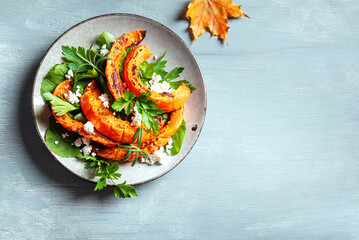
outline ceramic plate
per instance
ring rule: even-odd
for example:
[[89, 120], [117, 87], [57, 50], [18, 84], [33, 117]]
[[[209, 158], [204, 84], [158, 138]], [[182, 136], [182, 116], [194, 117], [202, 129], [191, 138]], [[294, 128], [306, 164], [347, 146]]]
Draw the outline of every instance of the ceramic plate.
[[[204, 122], [206, 107], [206, 93], [202, 75], [199, 66], [190, 50], [183, 40], [171, 30], [163, 25], [153, 20], [140, 16], [128, 14], [110, 14], [95, 17], [84, 21], [71, 28], [61, 35], [50, 47], [43, 58], [37, 71], [33, 87], [33, 94], [32, 98], [34, 119], [37, 130], [42, 140], [47, 148], [44, 138], [48, 125], [48, 120], [51, 113], [49, 109], [42, 99], [40, 94], [41, 82], [44, 77], [51, 67], [55, 64], [63, 62], [61, 46], [64, 45], [89, 47], [91, 43], [97, 40], [98, 36], [105, 30], [118, 37], [125, 33], [137, 30], [146, 30], [146, 38], [140, 43], [145, 45], [156, 55], [161, 55], [167, 50], [166, 57], [168, 61], [166, 69], [169, 70], [177, 66], [181, 66], [185, 68], [180, 78], [189, 80], [197, 89], [190, 96], [188, 100], [185, 104], [185, 113], [184, 118], [187, 123], [187, 128], [186, 137], [182, 146], [180, 153], [173, 157], [169, 156], [163, 160], [163, 165], [154, 165], [150, 166], [138, 163], [132, 168], [129, 163], [121, 164], [119, 171], [122, 175], [117, 184], [126, 180], [128, 184], [135, 185], [147, 182], [155, 179], [165, 174], [174, 168], [183, 160], [193, 147], [199, 135]], [[67, 169], [78, 176], [94, 182], [98, 181], [93, 176], [93, 171], [85, 170], [83, 161], [73, 158], [64, 158], [57, 155], [49, 150], [52, 155]]]

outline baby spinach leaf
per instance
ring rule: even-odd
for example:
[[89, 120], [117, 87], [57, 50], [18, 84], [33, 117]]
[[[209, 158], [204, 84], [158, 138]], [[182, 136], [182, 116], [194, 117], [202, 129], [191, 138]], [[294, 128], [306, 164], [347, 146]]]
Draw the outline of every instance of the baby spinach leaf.
[[173, 156], [176, 155], [180, 152], [182, 144], [184, 140], [186, 132], [186, 123], [184, 119], [183, 118], [181, 125], [177, 131], [172, 137], [172, 142], [173, 140], [172, 147], [170, 150], [170, 154]]
[[104, 31], [99, 37], [97, 41], [97, 45], [98, 44], [100, 48], [104, 45], [106, 45], [106, 47], [109, 51], [110, 50], [112, 46], [114, 41], [116, 41], [116, 37], [114, 36], [110, 33], [106, 31]]
[[44, 96], [45, 93], [52, 93], [55, 89], [58, 84], [65, 80], [65, 77], [64, 77], [67, 73], [68, 72], [68, 68], [67, 63], [63, 63], [61, 64], [57, 64], [52, 67], [46, 75], [42, 81], [41, 86], [41, 95], [44, 101], [47, 102], [46, 98]]
[[[51, 116], [49, 120], [49, 127], [46, 132], [45, 137], [45, 141], [50, 150], [58, 155], [62, 157], [82, 157], [83, 155], [79, 150], [81, 149], [73, 145], [71, 145], [76, 139], [80, 137], [77, 133], [71, 132], [68, 131], [59, 124], [58, 124], [53, 116]], [[69, 136], [65, 138], [62, 137], [62, 134], [65, 134], [66, 132]]]

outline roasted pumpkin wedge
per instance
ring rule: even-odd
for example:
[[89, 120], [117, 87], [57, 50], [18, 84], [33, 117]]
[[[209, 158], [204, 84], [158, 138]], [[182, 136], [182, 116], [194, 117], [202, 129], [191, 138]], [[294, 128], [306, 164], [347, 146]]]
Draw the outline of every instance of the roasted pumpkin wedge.
[[139, 67], [141, 63], [151, 56], [151, 51], [144, 45], [139, 45], [128, 54], [125, 61], [124, 72], [124, 76], [126, 83], [130, 90], [136, 94], [137, 96], [144, 92], [152, 93], [150, 99], [156, 102], [158, 107], [162, 108], [166, 112], [170, 112], [180, 108], [187, 100], [190, 94], [190, 90], [183, 82], [175, 91], [168, 93], [158, 93], [154, 91], [148, 89], [146, 85], [138, 78], [138, 76], [140, 69]]
[[[170, 139], [176, 132], [181, 125], [184, 113], [184, 106], [172, 112], [168, 124], [162, 127], [158, 133], [157, 137], [153, 137], [146, 140], [141, 143], [141, 149], [146, 152], [151, 154], [157, 150], [161, 147], [167, 144]], [[127, 154], [127, 150], [116, 147], [107, 147], [98, 145], [94, 148], [94, 152], [98, 155], [105, 158], [110, 159], [116, 160], [118, 161], [123, 159]], [[133, 153], [126, 161], [131, 161], [135, 158]]]
[[[80, 101], [82, 110], [89, 121], [91, 121], [97, 130], [110, 138], [123, 143], [130, 143], [132, 140], [138, 127], [136, 126], [131, 126], [130, 122], [126, 121], [120, 119], [115, 117], [111, 111], [103, 106], [102, 101], [98, 98], [101, 94], [97, 83], [95, 80], [86, 86], [84, 93], [81, 97]], [[143, 133], [143, 140], [147, 139], [152, 136], [152, 133], [148, 134], [145, 130]]]
[[145, 36], [146, 31], [137, 30], [130, 33], [123, 34], [122, 36], [118, 38], [116, 42], [114, 43], [108, 56], [112, 59], [107, 59], [106, 65], [105, 74], [107, 78], [107, 84], [110, 91], [116, 100], [121, 97], [124, 90], [123, 84], [120, 77], [119, 72], [119, 65], [122, 57], [126, 49], [127, 48], [137, 44], [142, 41]]
[[[90, 134], [85, 131], [83, 127], [84, 125], [82, 122], [72, 119], [67, 113], [61, 116], [57, 116], [55, 112], [53, 110], [53, 114], [57, 122], [61, 124], [62, 126], [68, 130], [73, 132], [77, 132], [78, 134], [91, 140], [102, 144], [106, 146], [111, 147], [118, 146], [119, 142], [113, 140], [104, 135], [96, 130], [95, 129], [94, 134]], [[68, 79], [59, 84], [55, 89], [53, 93], [53, 95], [61, 97], [65, 97], [63, 95], [72, 89], [73, 83], [72, 79]]]

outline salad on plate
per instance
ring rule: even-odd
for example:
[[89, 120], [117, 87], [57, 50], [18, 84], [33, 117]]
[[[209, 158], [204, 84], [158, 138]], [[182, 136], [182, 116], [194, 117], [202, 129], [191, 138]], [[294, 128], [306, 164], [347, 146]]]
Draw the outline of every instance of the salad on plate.
[[62, 157], [78, 158], [84, 160], [84, 169], [94, 169], [94, 176], [98, 178], [95, 190], [101, 190], [109, 184], [115, 185], [114, 192], [115, 196], [121, 198], [137, 196], [136, 190], [124, 181], [116, 184], [115, 180], [121, 178], [119, 162], [130, 162], [131, 166], [138, 164], [144, 164], [153, 165], [162, 164], [168, 156], [173, 156], [179, 153], [186, 134], [186, 123], [184, 119], [184, 104], [195, 89], [188, 80], [178, 80], [180, 74], [184, 71], [184, 67], [176, 67], [168, 71], [166, 67], [167, 62], [165, 58], [166, 52], [159, 56], [152, 53], [147, 46], [139, 44], [145, 37], [147, 31], [139, 30], [124, 34], [116, 39], [111, 33], [104, 31], [98, 38], [96, 42], [87, 49], [83, 47], [62, 46], [62, 51], [64, 62], [54, 65], [48, 72], [41, 82], [41, 96], [51, 109], [52, 115], [49, 119], [49, 126], [45, 135], [45, 141], [51, 151]]

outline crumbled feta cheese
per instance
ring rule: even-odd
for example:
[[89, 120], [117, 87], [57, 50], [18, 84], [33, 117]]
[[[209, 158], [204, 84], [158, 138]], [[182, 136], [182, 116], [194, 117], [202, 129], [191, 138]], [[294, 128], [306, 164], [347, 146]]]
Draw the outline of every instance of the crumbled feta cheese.
[[91, 121], [87, 121], [89, 122], [85, 123], [83, 127], [86, 132], [90, 134], [94, 134], [94, 126]]
[[92, 82], [91, 82], [87, 85], [90, 86], [92, 85]]
[[149, 82], [150, 85], [150, 89], [156, 92], [161, 93], [171, 92], [175, 90], [171, 89], [170, 85], [169, 83], [165, 81], [161, 83], [159, 82], [163, 79], [162, 78], [161, 76], [156, 74], [157, 73], [153, 73], [152, 78]]
[[87, 146], [90, 144], [91, 140], [85, 137], [82, 137], [82, 141], [84, 145], [85, 144]]
[[76, 86], [77, 90], [76, 88], [76, 93], [75, 93], [77, 97], [81, 97], [81, 95], [80, 90], [81, 90], [79, 85]]
[[60, 142], [57, 141], [55, 141], [54, 144], [56, 145]]
[[133, 109], [134, 113], [134, 116], [132, 118], [131, 126], [140, 126], [141, 124], [142, 118], [142, 114], [138, 112], [138, 110], [136, 106], [135, 105]]
[[173, 142], [172, 138], [171, 137], [166, 146], [166, 149], [171, 150], [169, 149], [173, 148], [173, 144], [172, 146]]
[[65, 74], [65, 78], [67, 79], [71, 79], [74, 75], [72, 70], [70, 70], [72, 69], [68, 70], [67, 74]]
[[162, 146], [161, 148], [153, 153], [154, 157], [156, 162], [161, 165], [162, 164], [164, 163], [162, 162], [165, 156], [166, 158], [167, 154], [168, 153], [164, 152], [164, 148]]
[[68, 92], [64, 94], [65, 97], [67, 101], [71, 103], [72, 104], [79, 103], [80, 101], [77, 95], [78, 94], [73, 93], [70, 89]]
[[69, 135], [66, 131], [63, 135], [62, 133], [62, 138], [70, 137], [69, 136]]
[[91, 156], [95, 157], [96, 155], [97, 154], [93, 152], [92, 151]]
[[145, 158], [141, 158], [140, 161], [141, 163], [145, 163], [149, 165], [152, 165], [156, 163], [160, 165], [164, 164], [163, 163], [163, 159], [167, 156], [167, 153], [164, 152], [164, 148], [162, 147], [156, 151], [152, 154], [153, 156], [154, 157]]
[[109, 98], [107, 94], [105, 93], [104, 93], [100, 95], [99, 98], [102, 102], [105, 108], [109, 108]]
[[76, 147], [80, 147], [82, 145], [82, 141], [81, 138], [77, 138], [74, 143], [74, 144]]
[[116, 112], [113, 112], [114, 117], [116, 114]]
[[86, 145], [88, 146], [84, 146], [82, 149], [82, 151], [85, 156], [90, 155], [90, 154], [92, 150], [92, 145]]
[[109, 53], [109, 51], [106, 47], [106, 45], [107, 44], [103, 45], [100, 51], [100, 54], [104, 56]]

